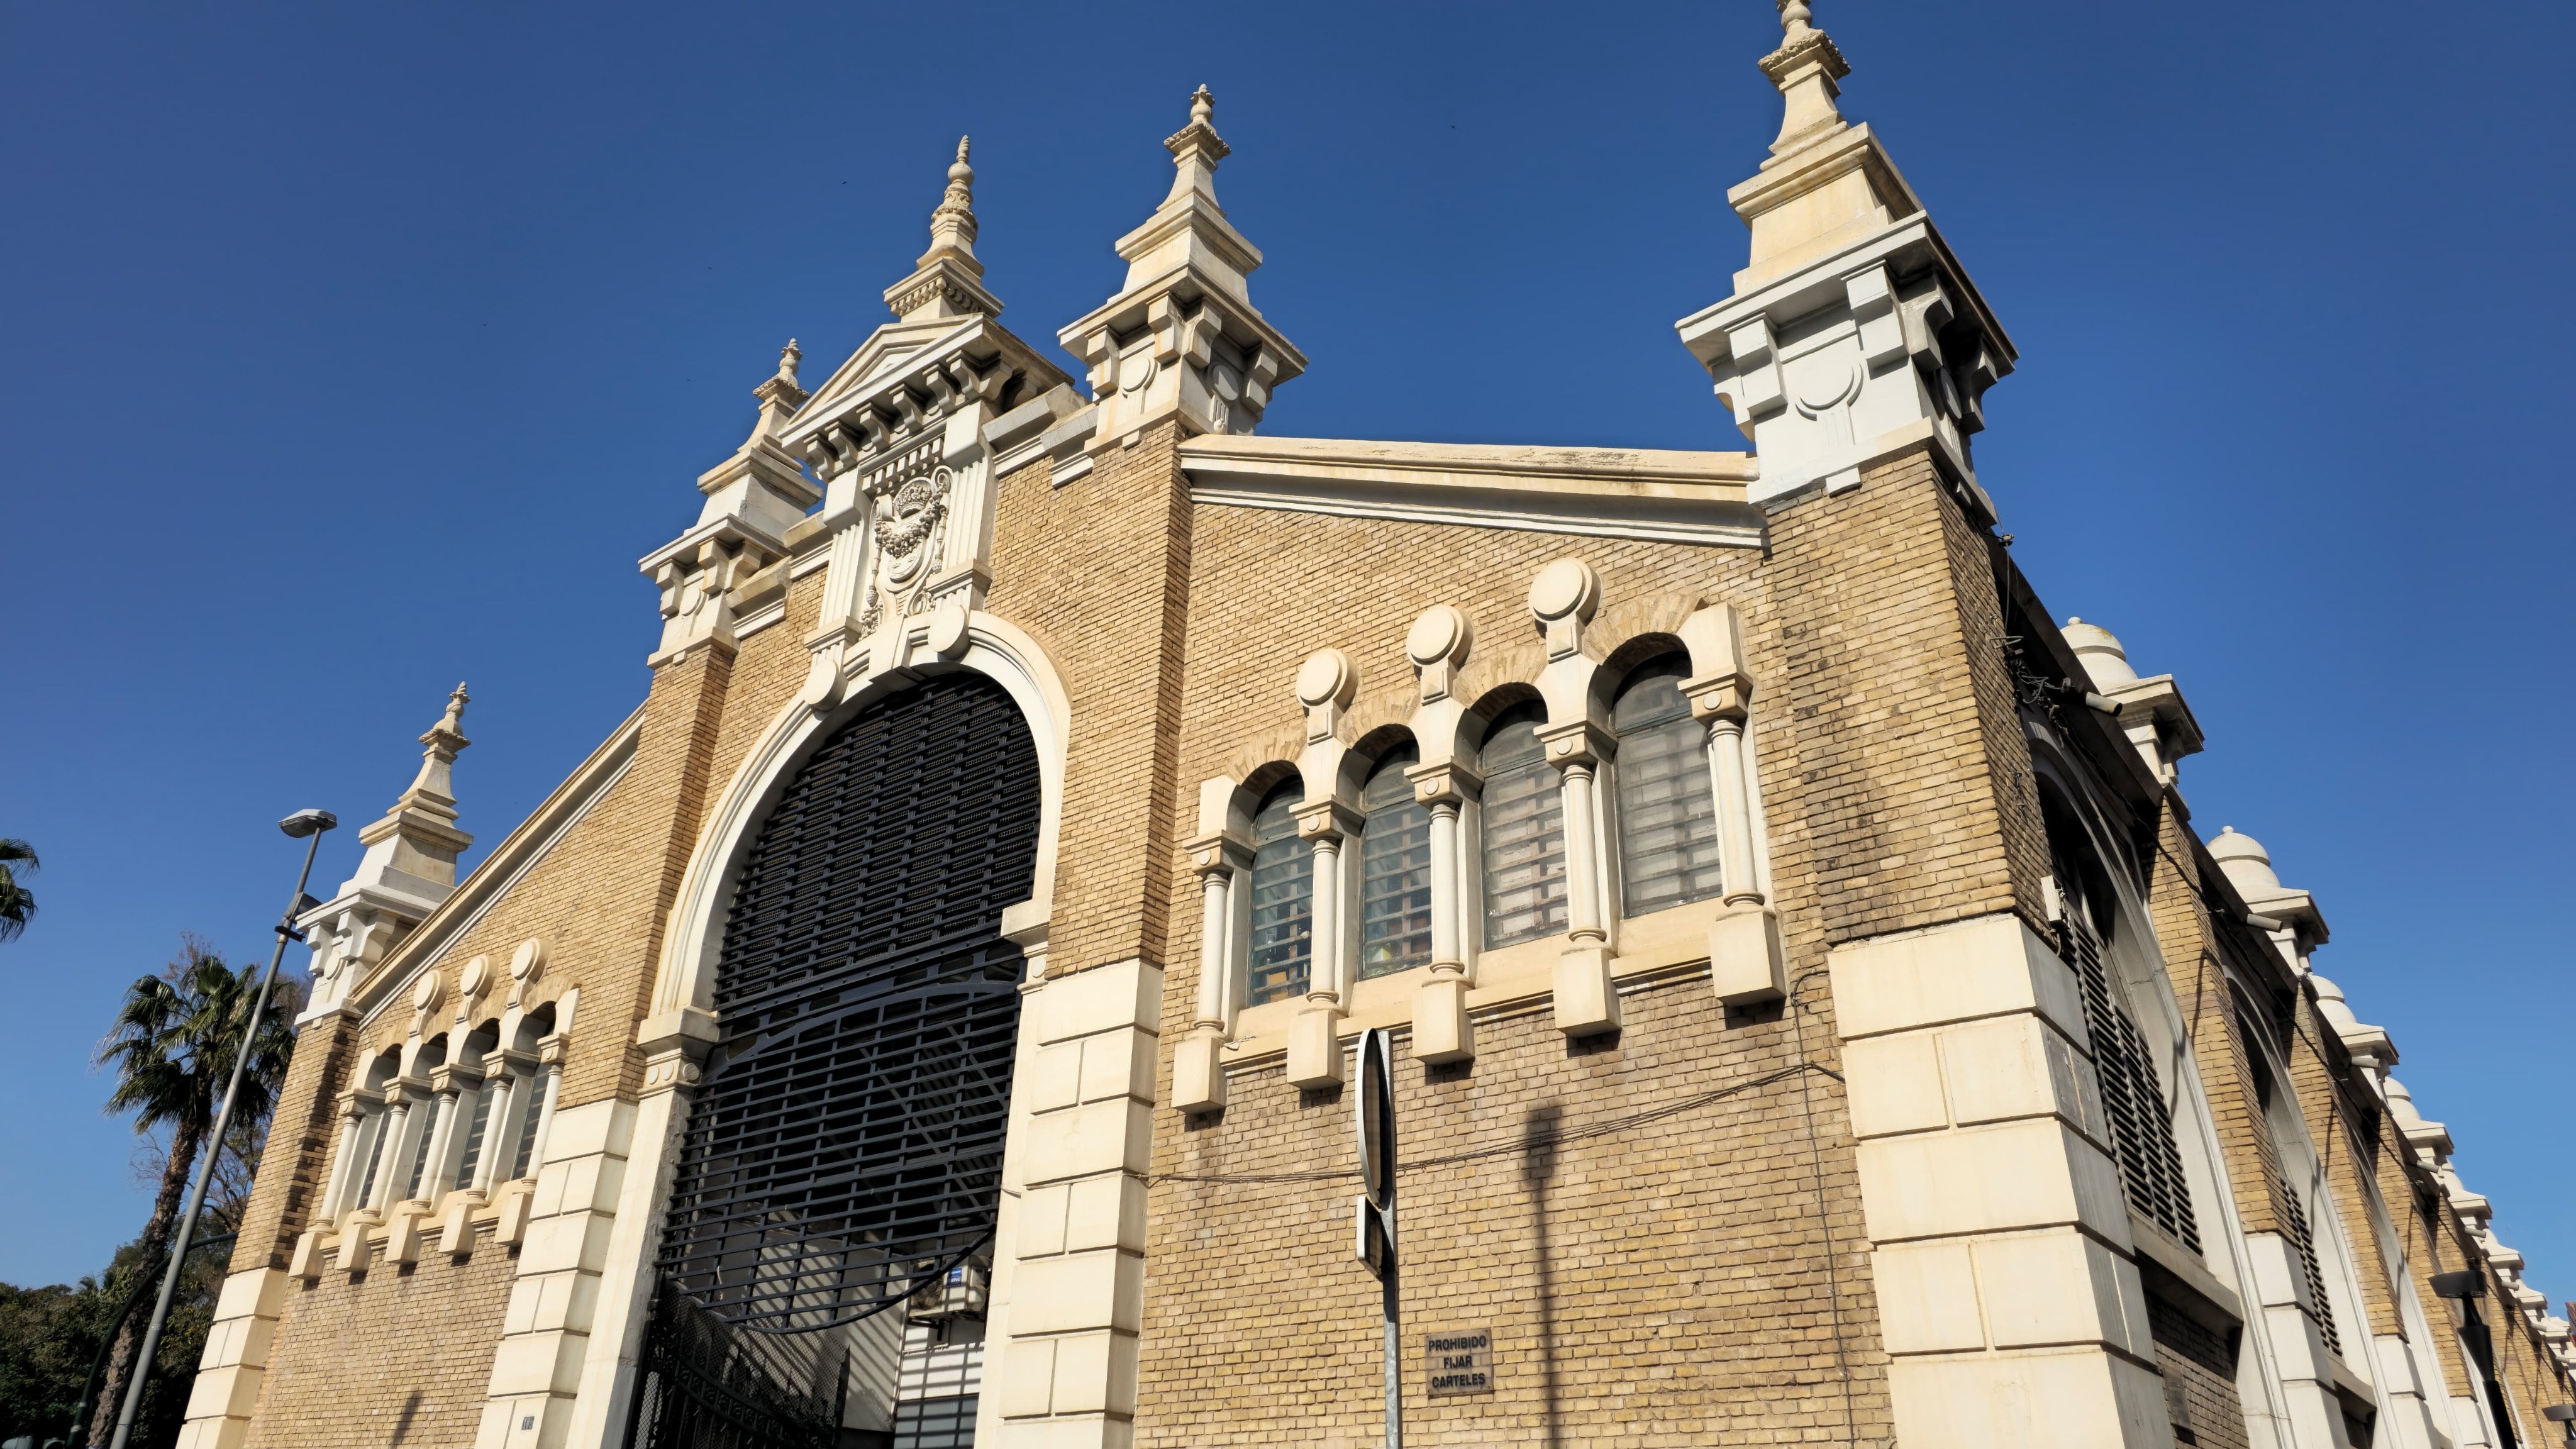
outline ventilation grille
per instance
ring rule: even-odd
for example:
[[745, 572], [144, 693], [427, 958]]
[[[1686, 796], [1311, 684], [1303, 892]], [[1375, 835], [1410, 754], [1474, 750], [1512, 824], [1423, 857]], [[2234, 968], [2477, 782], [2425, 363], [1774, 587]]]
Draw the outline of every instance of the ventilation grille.
[[677, 1288], [721, 1321], [771, 1332], [807, 1331], [854, 1321], [891, 1307], [982, 1247], [993, 1230], [1020, 1000], [1021, 952], [997, 934], [1001, 910], [1029, 896], [1041, 805], [1036, 759], [1026, 725], [1007, 695], [979, 675], [942, 675], [887, 699], [837, 731], [794, 776], [746, 857], [723, 939], [714, 995], [722, 1034], [689, 1114], [660, 1262]]
[[2340, 1356], [2342, 1351], [2319, 1263], [2310, 1222], [2299, 1192], [2284, 1183], [2280, 1198], [2292, 1239], [2299, 1253], [2314, 1310], [2312, 1315], [2327, 1346]]
[[2128, 1206], [2196, 1253], [2201, 1247], [2166, 1099], [2144, 1040], [2124, 1006], [2115, 1002], [2099, 945], [2088, 928], [2070, 914], [2060, 925], [2063, 951], [2080, 978], [2105, 1112], [2110, 1124]]

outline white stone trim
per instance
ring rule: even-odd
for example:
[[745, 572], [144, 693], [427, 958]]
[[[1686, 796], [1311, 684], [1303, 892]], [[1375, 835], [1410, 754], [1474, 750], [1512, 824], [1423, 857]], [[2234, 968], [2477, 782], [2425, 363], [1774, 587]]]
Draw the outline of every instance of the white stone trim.
[[1763, 547], [1766, 536], [1764, 515], [1747, 501], [1747, 485], [1758, 475], [1748, 454], [1642, 450], [1514, 447], [1207, 435], [1180, 444], [1180, 458], [1195, 503], [1465, 526], [1730, 547]]
[[2003, 914], [1836, 946], [1827, 956], [1886, 1350], [1897, 1440], [1908, 1449], [1975, 1449], [2021, 1443], [2164, 1449], [2171, 1441], [2125, 1206], [2080, 1055], [2087, 1034], [2075, 976], [2015, 915]]
[[[1032, 900], [1006, 912], [1006, 929], [1043, 931], [1052, 892], [1070, 716], [1069, 697], [1047, 655], [1028, 634], [1003, 619], [978, 611], [966, 615], [963, 639], [952, 661], [920, 649], [910, 667], [869, 671], [865, 654], [837, 702], [819, 711], [797, 698], [780, 709], [709, 811], [683, 878], [665, 941], [646, 1030], [708, 1013], [726, 903], [745, 851], [793, 770], [839, 725], [887, 694], [949, 669], [981, 673], [1008, 691], [1028, 723], [1040, 765], [1041, 813]], [[666, 1075], [651, 1069], [641, 1103], [621, 1103], [631, 1122], [613, 1148], [618, 1185], [611, 1195], [582, 1209], [600, 1223], [594, 1313], [562, 1389], [539, 1391], [533, 1363], [518, 1363], [507, 1380], [498, 1363], [478, 1449], [554, 1449], [566, 1443], [608, 1449], [623, 1430], [649, 1295], [651, 1258], [686, 1116], [677, 1086], [694, 1080], [694, 1070], [673, 1062]], [[999, 1273], [987, 1332], [997, 1338], [1007, 1331]], [[1036, 1001], [1022, 1012], [1021, 1038], [1024, 1066]], [[534, 1415], [539, 1437], [522, 1440], [514, 1426]], [[546, 1143], [550, 1160], [574, 1150]], [[540, 1223], [530, 1222], [532, 1246]]]

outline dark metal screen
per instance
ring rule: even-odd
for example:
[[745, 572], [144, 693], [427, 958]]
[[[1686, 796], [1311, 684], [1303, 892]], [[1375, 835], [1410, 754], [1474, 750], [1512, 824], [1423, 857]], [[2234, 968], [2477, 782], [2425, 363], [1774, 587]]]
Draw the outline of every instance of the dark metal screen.
[[2193, 1251], [2200, 1251], [2195, 1218], [2169, 1110], [2145, 1039], [2114, 991], [2099, 943], [2071, 904], [2060, 926], [2061, 952], [2078, 975], [2097, 1070], [2096, 1074], [2128, 1205]]
[[1030, 895], [1040, 811], [1038, 764], [1028, 727], [1005, 691], [979, 675], [951, 674], [889, 696], [836, 731], [795, 775], [746, 856], [722, 941], [714, 997], [721, 1035], [694, 1101], [681, 1151], [659, 1263], [673, 1283], [717, 1320], [772, 1334], [847, 1324], [895, 1305], [980, 1248], [994, 1229], [1024, 958], [997, 933], [1000, 911]]
[[762, 1350], [780, 1341], [770, 1336], [732, 1332], [665, 1282], [658, 1289], [641, 1362], [629, 1443], [687, 1449], [839, 1449], [839, 1404], [802, 1380], [815, 1377], [800, 1362], [775, 1362]]

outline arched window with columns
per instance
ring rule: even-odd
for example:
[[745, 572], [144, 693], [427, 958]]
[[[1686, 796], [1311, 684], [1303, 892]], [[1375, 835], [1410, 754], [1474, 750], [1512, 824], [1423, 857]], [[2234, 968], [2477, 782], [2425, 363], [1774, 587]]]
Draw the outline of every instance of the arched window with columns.
[[1632, 917], [1719, 895], [1723, 888], [1718, 817], [1709, 764], [1707, 727], [1695, 719], [1680, 686], [1690, 673], [1688, 656], [1676, 650], [1645, 662], [1627, 676], [1614, 703], [1611, 718], [1618, 745], [1615, 772], [1616, 828], [1620, 851], [1623, 914]]
[[1537, 730], [1545, 721], [1544, 708], [1534, 701], [1505, 710], [1488, 730], [1480, 756], [1485, 779], [1482, 800], [1482, 863], [1486, 948], [1495, 949], [1563, 933], [1568, 923], [1568, 888], [1560, 773], [1548, 763]]
[[1299, 836], [1294, 812], [1304, 793], [1301, 779], [1292, 774], [1269, 790], [1253, 818], [1254, 855], [1251, 872], [1251, 926], [1246, 1005], [1259, 1005], [1305, 994], [1313, 956], [1313, 877], [1311, 845]]
[[1419, 750], [1409, 741], [1380, 755], [1362, 792], [1361, 873], [1358, 976], [1364, 980], [1431, 964], [1433, 953], [1432, 930], [1431, 813], [1418, 802], [1406, 769], [1419, 762]]

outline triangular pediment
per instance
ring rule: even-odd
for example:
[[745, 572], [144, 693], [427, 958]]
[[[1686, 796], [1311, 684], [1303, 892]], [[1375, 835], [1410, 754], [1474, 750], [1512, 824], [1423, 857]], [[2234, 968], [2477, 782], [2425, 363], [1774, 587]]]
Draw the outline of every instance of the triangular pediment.
[[898, 387], [908, 389], [926, 414], [938, 412], [945, 400], [924, 391], [923, 374], [962, 359], [972, 374], [990, 377], [997, 364], [1022, 377], [1009, 394], [1014, 400], [1034, 396], [1070, 379], [1062, 368], [986, 315], [892, 322], [877, 329], [801, 406], [779, 440], [790, 454], [803, 457], [807, 444], [823, 429], [865, 407], [884, 405]]

